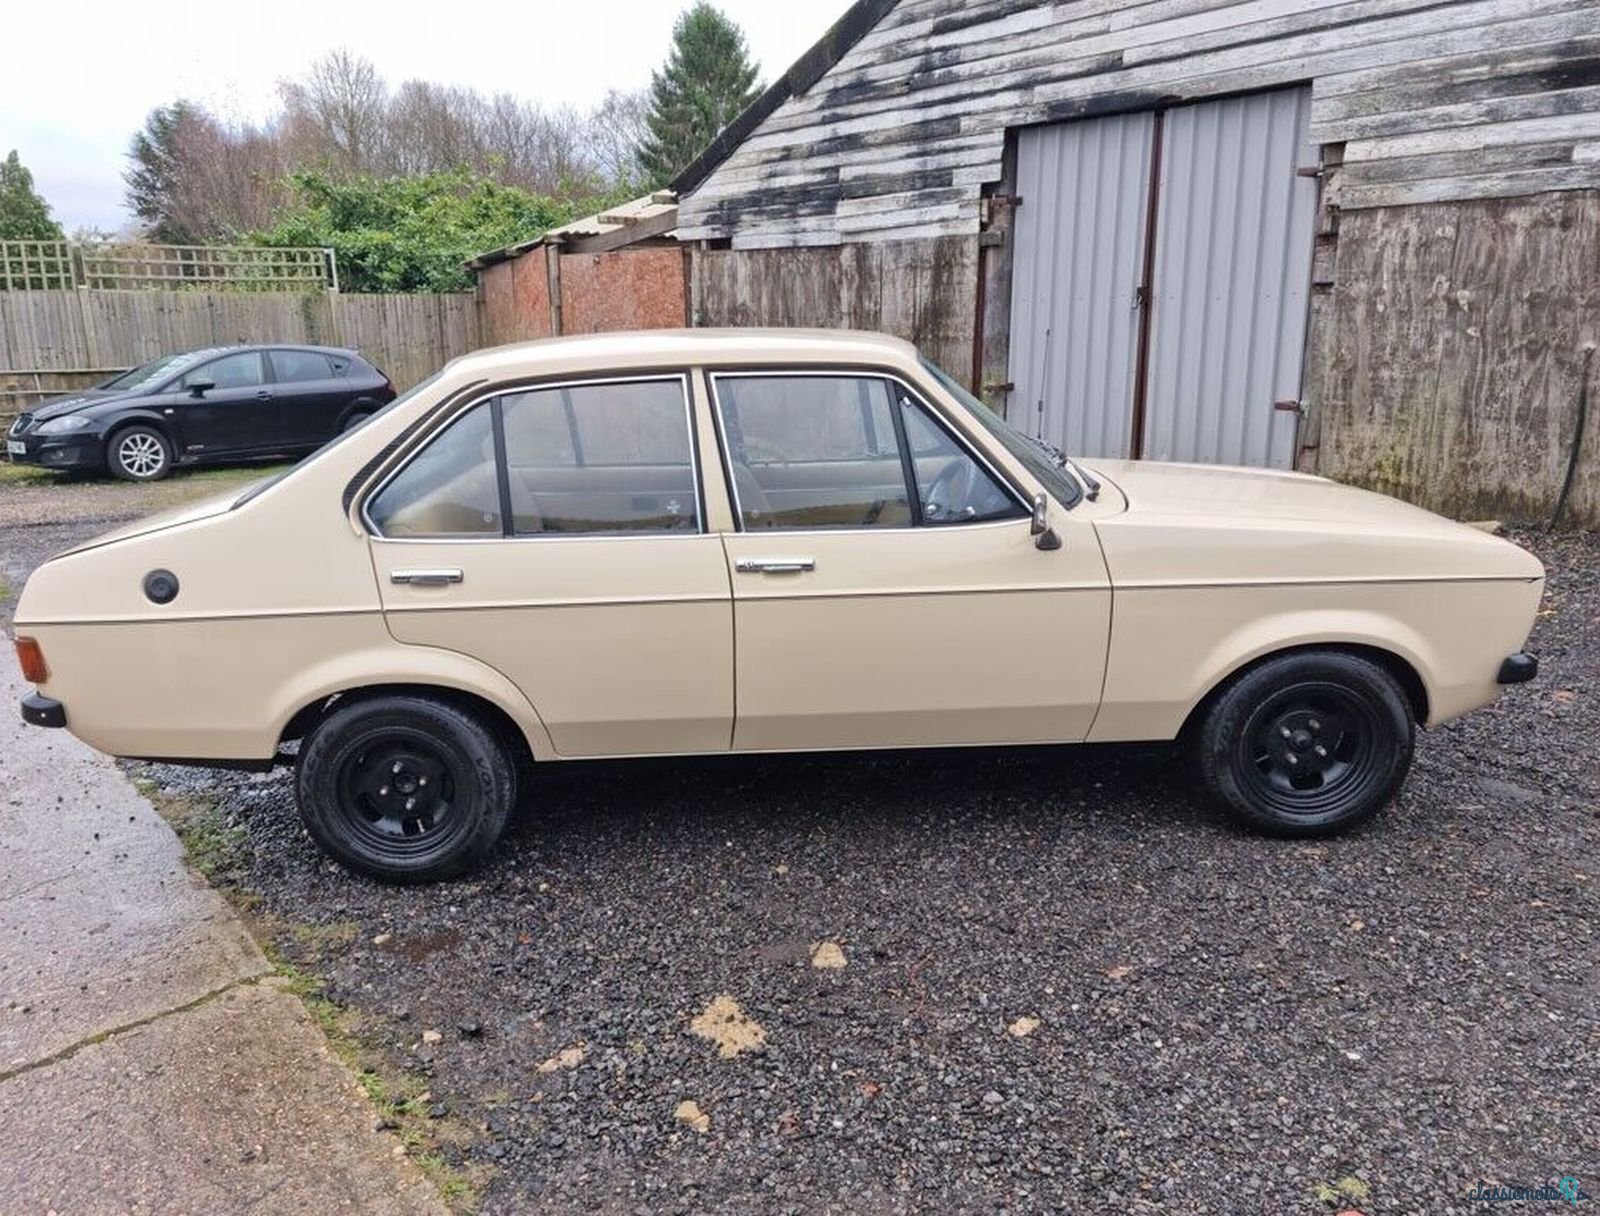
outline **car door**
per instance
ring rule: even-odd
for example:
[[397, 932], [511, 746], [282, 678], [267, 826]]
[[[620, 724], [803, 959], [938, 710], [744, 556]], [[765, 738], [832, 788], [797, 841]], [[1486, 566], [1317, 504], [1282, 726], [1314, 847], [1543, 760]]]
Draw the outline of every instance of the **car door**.
[[272, 373], [274, 401], [268, 428], [269, 441], [285, 450], [317, 447], [337, 433], [339, 419], [348, 395], [348, 382], [335, 376], [330, 358], [321, 352], [297, 349], [273, 349], [268, 354]]
[[1090, 524], [1056, 510], [1060, 548], [1041, 550], [1031, 532], [1030, 497], [1002, 477], [976, 446], [902, 379], [874, 371], [716, 372], [710, 376], [719, 438], [735, 500], [736, 532], [725, 537], [735, 608], [736, 750], [818, 749], [1082, 740], [1097, 712], [1106, 659], [1111, 597], [1106, 568]]
[[722, 541], [706, 527], [685, 375], [653, 375], [541, 385], [491, 394], [457, 416], [368, 498], [363, 508], [388, 628], [399, 641], [466, 652], [497, 669], [524, 690], [562, 756], [588, 756], [727, 751], [733, 715], [732, 612]]
[[[200, 364], [183, 374], [172, 389], [171, 404], [165, 407], [177, 421], [184, 456], [203, 456], [247, 453], [266, 449], [272, 425], [273, 394], [263, 352], [254, 350], [233, 352]], [[211, 388], [198, 387], [209, 381]]]

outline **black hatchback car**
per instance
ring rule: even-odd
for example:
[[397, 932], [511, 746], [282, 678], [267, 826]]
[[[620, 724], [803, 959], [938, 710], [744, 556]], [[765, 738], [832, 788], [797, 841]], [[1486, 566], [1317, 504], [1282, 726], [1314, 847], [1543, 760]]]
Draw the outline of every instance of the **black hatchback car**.
[[161, 357], [93, 388], [44, 402], [17, 418], [5, 436], [10, 460], [56, 469], [106, 470], [128, 480], [147, 481], [164, 477], [174, 465], [302, 454], [360, 423], [395, 397], [395, 388], [383, 373], [353, 351], [328, 347], [267, 345], [212, 348]]

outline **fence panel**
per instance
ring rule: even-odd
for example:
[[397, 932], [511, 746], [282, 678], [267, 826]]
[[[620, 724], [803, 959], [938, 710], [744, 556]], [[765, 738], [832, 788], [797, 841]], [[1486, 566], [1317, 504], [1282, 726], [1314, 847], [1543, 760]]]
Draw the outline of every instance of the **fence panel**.
[[311, 343], [355, 348], [381, 368], [403, 392], [450, 360], [481, 345], [475, 297], [470, 293], [431, 295], [348, 295], [331, 293], [69, 290], [0, 292], [0, 426], [8, 425], [10, 417], [45, 397], [90, 386], [118, 372], [165, 353], [241, 343]]

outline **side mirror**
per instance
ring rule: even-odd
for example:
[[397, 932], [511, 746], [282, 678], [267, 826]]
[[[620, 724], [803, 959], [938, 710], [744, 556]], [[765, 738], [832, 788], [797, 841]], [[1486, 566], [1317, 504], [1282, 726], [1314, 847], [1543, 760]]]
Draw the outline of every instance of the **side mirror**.
[[1049, 525], [1048, 516], [1048, 497], [1041, 491], [1035, 495], [1032, 502], [1032, 512], [1030, 532], [1035, 538], [1036, 549], [1052, 551], [1059, 549], [1062, 543], [1059, 537]]
[[214, 381], [207, 379], [196, 379], [187, 381], [186, 386], [190, 395], [196, 398], [203, 397], [206, 392], [213, 390], [216, 386]]

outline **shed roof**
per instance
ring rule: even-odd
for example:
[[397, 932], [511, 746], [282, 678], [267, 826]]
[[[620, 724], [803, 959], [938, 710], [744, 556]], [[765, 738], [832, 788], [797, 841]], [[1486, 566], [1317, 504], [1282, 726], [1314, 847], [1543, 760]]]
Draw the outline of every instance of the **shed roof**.
[[669, 190], [654, 192], [548, 230], [539, 237], [477, 255], [466, 263], [469, 269], [479, 269], [521, 256], [548, 243], [570, 247], [577, 251], [601, 252], [652, 238], [672, 239], [677, 210], [677, 195]]

